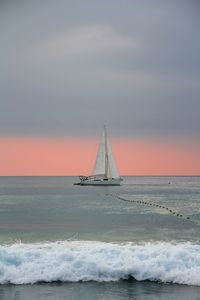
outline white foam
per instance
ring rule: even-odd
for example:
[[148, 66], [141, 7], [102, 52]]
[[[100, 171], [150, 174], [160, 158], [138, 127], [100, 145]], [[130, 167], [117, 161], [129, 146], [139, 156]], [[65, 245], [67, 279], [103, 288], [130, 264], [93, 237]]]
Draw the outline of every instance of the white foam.
[[47, 282], [58, 281], [69, 282], [86, 281], [116, 281], [121, 279], [125, 279], [131, 276], [137, 280], [148, 280], [193, 285], [200, 285], [200, 245], [196, 245], [189, 243], [174, 244], [162, 242], [156, 243], [148, 243], [141, 245], [136, 245], [132, 243], [118, 244], [110, 243], [78, 241], [67, 241], [41, 244], [17, 244], [5, 246], [0, 246], [0, 284], [10, 283], [17, 284], [32, 284], [41, 281]]

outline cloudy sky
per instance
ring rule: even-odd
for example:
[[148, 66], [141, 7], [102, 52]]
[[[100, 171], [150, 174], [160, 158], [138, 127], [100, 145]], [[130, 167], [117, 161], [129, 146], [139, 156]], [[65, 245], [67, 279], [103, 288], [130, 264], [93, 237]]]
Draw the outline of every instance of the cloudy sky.
[[[45, 145], [45, 140], [58, 141], [57, 148], [58, 153], [63, 141], [72, 143], [72, 139], [92, 140], [98, 136], [103, 124], [107, 124], [110, 133], [113, 139], [126, 141], [131, 154], [130, 142], [135, 143], [142, 140], [143, 148], [148, 149], [147, 142], [157, 148], [171, 144], [168, 153], [177, 147], [185, 153], [184, 161], [193, 152], [195, 159], [200, 153], [200, 42], [199, 34], [200, 24], [200, 2], [196, 0], [123, 0], [98, 1], [94, 0], [57, 0], [17, 0], [0, 0], [0, 141], [6, 165], [0, 174], [20, 174], [8, 161], [16, 155], [13, 149], [27, 140], [28, 145], [35, 140], [35, 148], [38, 143]], [[194, 174], [200, 174], [200, 165], [193, 163], [189, 161]], [[146, 173], [158, 173], [158, 169], [154, 172], [147, 167]], [[40, 174], [53, 174], [55, 165], [49, 173], [45, 171]], [[15, 142], [10, 151], [9, 145]], [[118, 156], [124, 155], [122, 149]], [[67, 171], [68, 161], [64, 165]], [[34, 158], [27, 156], [27, 161]], [[180, 172], [174, 169], [172, 173]], [[67, 173], [74, 173], [72, 169]]]

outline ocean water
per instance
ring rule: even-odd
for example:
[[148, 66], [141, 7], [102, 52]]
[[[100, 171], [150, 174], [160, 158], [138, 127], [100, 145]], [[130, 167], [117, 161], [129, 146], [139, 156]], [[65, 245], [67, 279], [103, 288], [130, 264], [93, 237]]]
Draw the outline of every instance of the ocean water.
[[39, 299], [43, 300], [52, 299], [132, 299], [142, 300], [149, 299], [167, 299], [196, 300], [200, 298], [200, 177], [125, 177], [121, 187], [83, 187], [72, 185], [78, 178], [70, 177], [0, 177], [0, 300]]

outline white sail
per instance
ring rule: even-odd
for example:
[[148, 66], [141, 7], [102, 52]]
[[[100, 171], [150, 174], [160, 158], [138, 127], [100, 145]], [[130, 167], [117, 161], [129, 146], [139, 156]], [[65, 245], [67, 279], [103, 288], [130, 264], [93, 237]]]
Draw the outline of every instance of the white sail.
[[104, 128], [99, 146], [96, 160], [92, 175], [95, 176], [99, 176], [99, 175], [103, 176], [107, 178], [117, 178], [120, 176], [119, 175], [114, 158], [113, 156], [111, 147], [109, 142], [107, 138], [107, 134], [105, 126], [104, 127]]
[[119, 176], [119, 175], [115, 161], [109, 141], [107, 141], [108, 153], [108, 173], [107, 177], [110, 178], [118, 178]]
[[96, 160], [92, 174], [92, 175], [96, 176], [97, 175], [105, 175], [105, 157], [106, 153], [105, 148], [105, 130], [103, 130], [102, 136], [99, 145]]

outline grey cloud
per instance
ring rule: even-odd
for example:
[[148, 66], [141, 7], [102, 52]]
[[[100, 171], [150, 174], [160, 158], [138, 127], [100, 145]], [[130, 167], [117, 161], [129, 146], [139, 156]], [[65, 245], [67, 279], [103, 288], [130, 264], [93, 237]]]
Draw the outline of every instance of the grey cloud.
[[113, 128], [113, 132], [117, 135], [129, 136], [136, 135], [151, 135], [171, 133], [199, 134], [200, 124], [198, 113], [200, 109], [200, 88], [199, 84], [200, 76], [200, 41], [198, 37], [199, 23], [198, 13], [194, 6], [199, 7], [197, 1], [158, 1], [154, 0], [130, 1], [57, 1], [20, 1], [0, 4], [0, 31], [1, 41], [0, 52], [1, 58], [0, 81], [0, 134], [35, 135], [93, 135], [104, 123]]

